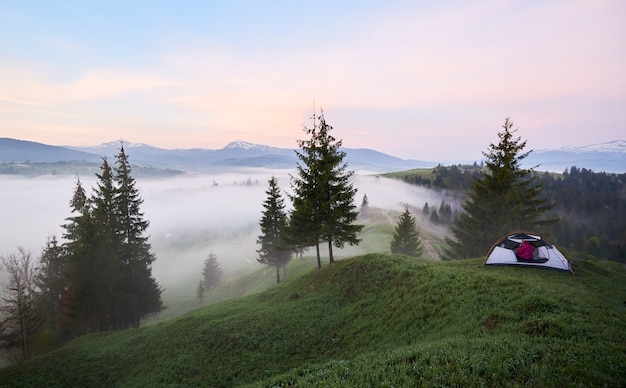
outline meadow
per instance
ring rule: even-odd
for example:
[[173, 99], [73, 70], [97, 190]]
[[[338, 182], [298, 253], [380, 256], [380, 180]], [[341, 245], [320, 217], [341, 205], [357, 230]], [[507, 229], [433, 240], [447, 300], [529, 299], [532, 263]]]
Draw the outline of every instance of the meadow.
[[272, 271], [260, 270], [231, 287], [253, 287], [265, 289], [242, 297], [225, 300], [143, 328], [85, 336], [37, 359], [0, 370], [0, 386], [208, 386], [300, 387], [321, 386], [346, 387], [384, 386], [623, 386], [626, 381], [626, 271], [620, 263], [582, 259], [573, 263], [575, 274], [550, 270], [496, 266], [483, 268], [481, 259], [442, 262], [388, 254], [368, 254], [343, 259], [317, 272], [313, 258], [295, 259], [288, 269], [290, 275], [278, 285], [271, 285]]

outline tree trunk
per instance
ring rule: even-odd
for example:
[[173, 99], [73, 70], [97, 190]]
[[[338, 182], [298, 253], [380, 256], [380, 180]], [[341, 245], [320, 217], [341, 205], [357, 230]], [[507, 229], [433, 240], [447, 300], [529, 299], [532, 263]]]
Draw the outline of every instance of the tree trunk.
[[329, 264], [333, 264], [335, 262], [333, 254], [332, 239], [329, 239], [328, 241], [329, 259]]
[[316, 245], [317, 261], [318, 266], [318, 270], [321, 270], [321, 261], [320, 254], [319, 241]]
[[277, 285], [280, 281], [280, 266], [278, 265], [274, 266], [276, 267], [276, 275]]

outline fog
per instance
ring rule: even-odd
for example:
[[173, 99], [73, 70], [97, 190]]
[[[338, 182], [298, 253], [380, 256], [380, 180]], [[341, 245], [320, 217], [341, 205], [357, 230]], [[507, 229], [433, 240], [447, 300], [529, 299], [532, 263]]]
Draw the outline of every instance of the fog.
[[[257, 238], [260, 233], [259, 224], [269, 179], [274, 176], [278, 179], [279, 185], [286, 193], [290, 190], [290, 170], [255, 170], [210, 175], [186, 175], [181, 177], [153, 179], [137, 178], [137, 186], [144, 201], [141, 209], [150, 224], [148, 235], [157, 259], [153, 265], [153, 275], [166, 290], [184, 283], [199, 281], [204, 259], [210, 253], [216, 254], [226, 277], [234, 277], [263, 267], [256, 260]], [[61, 240], [65, 219], [71, 216], [69, 202], [74, 192], [76, 176], [17, 177], [4, 175], [0, 177], [0, 212], [2, 219], [0, 234], [0, 254], [14, 253], [19, 245], [29, 250], [38, 258], [48, 238], [54, 234]], [[426, 202], [438, 208], [442, 197], [440, 193], [398, 181], [369, 175], [356, 174], [353, 180], [358, 191], [354, 203], [360, 207], [363, 195], [367, 195], [370, 206], [402, 211], [405, 203], [420, 210]], [[79, 177], [89, 197], [92, 193], [96, 176]], [[358, 248], [353, 248], [348, 252], [358, 252]], [[285, 203], [289, 208], [290, 204], [285, 196]]]

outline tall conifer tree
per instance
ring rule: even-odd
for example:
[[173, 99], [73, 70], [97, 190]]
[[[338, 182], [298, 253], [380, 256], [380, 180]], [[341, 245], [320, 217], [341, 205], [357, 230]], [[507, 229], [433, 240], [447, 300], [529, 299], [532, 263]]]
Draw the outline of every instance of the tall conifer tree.
[[66, 219], [67, 223], [61, 226], [65, 229], [63, 237], [66, 241], [63, 245], [66, 257], [66, 283], [59, 302], [60, 314], [59, 319], [63, 336], [72, 337], [88, 332], [87, 317], [94, 306], [90, 302], [90, 297], [88, 289], [92, 274], [88, 265], [93, 249], [91, 242], [95, 237], [93, 232], [94, 224], [90, 212], [90, 206], [80, 179], [77, 180], [73, 196], [69, 204], [73, 215]]
[[268, 188], [266, 192], [267, 196], [263, 204], [264, 209], [260, 223], [261, 233], [256, 242], [261, 245], [257, 252], [259, 255], [258, 261], [263, 264], [275, 266], [277, 283], [280, 283], [280, 267], [284, 268], [291, 258], [292, 252], [288, 242], [287, 230], [288, 224], [288, 219], [283, 198], [281, 194], [277, 179], [273, 176], [269, 181]]
[[161, 290], [151, 273], [151, 266], [155, 259], [150, 246], [144, 234], [149, 224], [143, 217], [139, 207], [143, 201], [132, 177], [130, 165], [122, 145], [116, 159], [116, 167], [112, 169], [105, 157], [100, 174], [96, 174], [97, 182], [91, 197], [87, 199], [79, 179], [70, 205], [73, 212], [79, 214], [68, 219], [63, 237], [68, 240], [64, 246], [67, 257], [67, 283], [61, 298], [61, 312], [63, 327], [71, 337], [91, 332], [139, 326], [141, 318], [162, 310]]
[[485, 168], [481, 176], [473, 180], [472, 189], [468, 194], [468, 199], [462, 204], [463, 210], [451, 228], [454, 239], [447, 238], [448, 248], [445, 257], [449, 259], [461, 259], [484, 256], [495, 240], [506, 233], [517, 230], [528, 230], [544, 234], [549, 231], [545, 229], [555, 222], [555, 219], [548, 219], [541, 217], [554, 206], [541, 197], [542, 189], [532, 176], [532, 169], [522, 168], [521, 163], [532, 151], [523, 152], [527, 142], [514, 136], [517, 129], [513, 129], [513, 123], [508, 117], [502, 127], [504, 129], [498, 133], [499, 144], [490, 144], [488, 152], [482, 152], [486, 159]]
[[52, 332], [58, 332], [59, 328], [58, 323], [60, 315], [60, 302], [66, 283], [66, 256], [63, 248], [59, 243], [56, 236], [51, 236], [48, 240], [42, 252], [40, 259], [40, 268], [34, 280], [38, 290], [39, 305], [42, 309], [43, 321], [44, 327]]
[[101, 331], [119, 328], [120, 278], [123, 272], [121, 267], [119, 254], [120, 246], [120, 222], [115, 209], [114, 199], [116, 192], [113, 170], [105, 157], [101, 167], [101, 174], [96, 174], [97, 182], [89, 201], [91, 206], [91, 215], [94, 227], [94, 237], [91, 242], [92, 250], [90, 256], [83, 258], [91, 274], [90, 282], [84, 285], [89, 289], [90, 301], [95, 311], [91, 311], [91, 317], [96, 321], [92, 323], [90, 330]]
[[67, 255], [67, 284], [61, 299], [61, 309], [63, 328], [70, 337], [88, 333], [112, 329], [115, 301], [115, 284], [119, 273], [114, 241], [116, 222], [113, 212], [112, 203], [114, 188], [111, 168], [104, 157], [100, 174], [96, 174], [97, 184], [92, 195], [88, 200], [79, 179], [69, 207], [79, 215], [68, 218], [69, 223], [64, 226], [66, 232], [63, 236], [69, 241], [64, 245]]
[[122, 298], [120, 303], [121, 327], [139, 327], [140, 319], [150, 314], [157, 313], [164, 309], [161, 297], [161, 289], [151, 273], [152, 265], [156, 258], [151, 251], [151, 246], [145, 233], [149, 225], [140, 209], [143, 201], [136, 186], [136, 182], [131, 175], [131, 167], [122, 144], [116, 159], [115, 175], [116, 189], [113, 201], [113, 205], [116, 219], [120, 229], [116, 234], [119, 241], [119, 263], [121, 270], [119, 294]]
[[330, 264], [334, 263], [333, 246], [340, 248], [346, 244], [355, 245], [361, 241], [356, 237], [363, 227], [354, 223], [358, 216], [358, 211], [354, 203], [355, 189], [350, 181], [354, 171], [347, 170], [347, 164], [344, 160], [346, 153], [341, 150], [342, 141], [334, 138], [329, 132], [334, 128], [327, 124], [323, 114], [313, 117], [313, 128], [304, 128], [310, 139], [297, 141], [302, 152], [296, 151], [299, 161], [297, 168], [298, 175], [292, 178], [293, 194], [291, 198], [294, 208], [290, 216], [292, 234], [298, 245], [305, 246], [315, 245], [319, 268], [321, 268], [319, 245], [321, 241], [327, 241]]

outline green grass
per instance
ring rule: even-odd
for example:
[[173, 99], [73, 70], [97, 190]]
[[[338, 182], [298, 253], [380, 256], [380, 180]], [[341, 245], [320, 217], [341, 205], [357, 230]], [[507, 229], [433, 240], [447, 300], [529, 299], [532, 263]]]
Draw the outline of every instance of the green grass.
[[406, 176], [418, 176], [427, 179], [432, 179], [434, 168], [416, 168], [418, 169], [413, 169], [395, 172], [386, 173], [380, 175], [382, 176], [392, 178], [403, 178]]
[[598, 261], [579, 261], [574, 263], [575, 276], [565, 272], [517, 267], [481, 267], [482, 259], [438, 262], [393, 255], [370, 254], [339, 261], [320, 270], [304, 268], [263, 292], [198, 309], [180, 317], [138, 329], [82, 337], [40, 358], [0, 370], [0, 386], [204, 386], [331, 387], [494, 386], [625, 386], [626, 375], [626, 270], [617, 263]]

